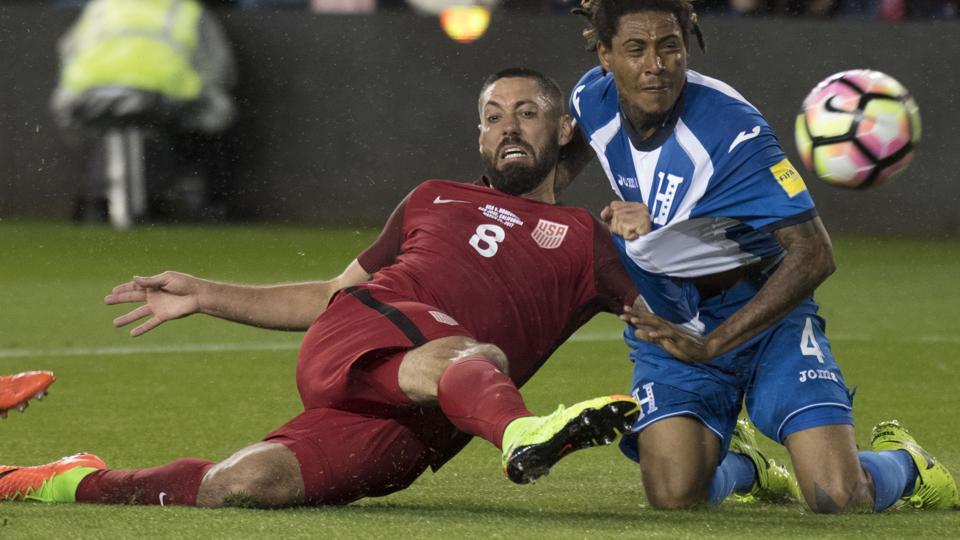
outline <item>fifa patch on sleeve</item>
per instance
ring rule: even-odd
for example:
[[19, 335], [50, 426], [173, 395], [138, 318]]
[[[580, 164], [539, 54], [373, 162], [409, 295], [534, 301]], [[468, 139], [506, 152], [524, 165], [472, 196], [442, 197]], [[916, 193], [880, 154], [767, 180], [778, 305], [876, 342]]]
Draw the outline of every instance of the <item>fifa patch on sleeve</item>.
[[802, 192], [808, 190], [801, 176], [786, 158], [769, 169], [783, 190], [792, 198]]

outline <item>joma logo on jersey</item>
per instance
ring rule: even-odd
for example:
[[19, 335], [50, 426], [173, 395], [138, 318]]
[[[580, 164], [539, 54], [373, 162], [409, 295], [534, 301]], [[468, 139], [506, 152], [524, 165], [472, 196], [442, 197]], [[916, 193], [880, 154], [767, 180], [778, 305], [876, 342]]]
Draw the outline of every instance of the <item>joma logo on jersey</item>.
[[487, 204], [478, 208], [486, 217], [493, 219], [511, 228], [515, 226], [521, 226], [525, 223], [515, 214], [508, 210], [500, 208], [490, 204]]
[[554, 249], [560, 246], [564, 239], [569, 227], [567, 225], [546, 220], [540, 219], [536, 227], [531, 233], [532, 238], [541, 248], [548, 249]]
[[653, 223], [657, 225], [665, 225], [669, 217], [672, 206], [676, 199], [676, 195], [679, 188], [683, 182], [684, 178], [671, 174], [667, 174], [659, 171], [658, 176], [659, 182], [652, 213], [653, 219]]
[[616, 181], [618, 185], [625, 187], [634, 189], [638, 189], [639, 187], [637, 178], [629, 177], [625, 177], [619, 174], [618, 173]]

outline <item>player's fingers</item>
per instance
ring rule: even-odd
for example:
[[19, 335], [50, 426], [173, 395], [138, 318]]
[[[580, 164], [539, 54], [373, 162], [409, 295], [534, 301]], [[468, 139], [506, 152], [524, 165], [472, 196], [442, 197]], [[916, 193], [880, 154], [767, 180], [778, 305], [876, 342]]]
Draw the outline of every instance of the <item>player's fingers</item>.
[[130, 337], [137, 337], [149, 331], [163, 323], [164, 321], [156, 317], [154, 317], [149, 319], [144, 323], [130, 331]]
[[141, 302], [146, 300], [146, 293], [142, 288], [137, 290], [132, 290], [121, 292], [114, 292], [104, 298], [105, 305], [113, 305], [121, 303]]
[[168, 281], [166, 273], [148, 277], [138, 276], [134, 276], [133, 281], [137, 286], [156, 289], [157, 288], [162, 288]]
[[113, 323], [115, 327], [121, 327], [152, 314], [151, 308], [147, 305], [143, 305], [126, 314], [120, 316], [114, 319]]
[[635, 327], [634, 332], [635, 337], [641, 340], [649, 342], [650, 341], [649, 336], [647, 332], [640, 328], [636, 328]]
[[688, 361], [685, 354], [672, 340], [668, 339], [659, 339], [654, 342], [675, 358], [682, 361]]
[[605, 206], [601, 211], [600, 216], [601, 220], [609, 225], [614, 214], [610, 206]]
[[139, 289], [139, 288], [134, 281], [129, 281], [116, 286], [111, 290], [111, 294], [118, 294], [135, 290]]

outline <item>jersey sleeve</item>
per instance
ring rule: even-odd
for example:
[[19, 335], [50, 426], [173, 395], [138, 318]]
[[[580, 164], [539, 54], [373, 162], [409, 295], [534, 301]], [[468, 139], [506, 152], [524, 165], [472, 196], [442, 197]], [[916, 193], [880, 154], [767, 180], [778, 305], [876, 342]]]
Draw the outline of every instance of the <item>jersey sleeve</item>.
[[716, 169], [704, 204], [698, 206], [691, 217], [726, 217], [735, 219], [754, 229], [769, 231], [816, 217], [815, 206], [802, 177], [787, 158], [777, 138], [761, 114], [750, 105], [737, 103], [717, 111], [714, 126], [723, 126], [725, 134], [713, 149]]
[[638, 293], [629, 275], [624, 267], [608, 230], [602, 223], [594, 219], [594, 270], [595, 286], [599, 296], [601, 297], [604, 310], [617, 314], [621, 313], [623, 305], [633, 305]]
[[398, 205], [391, 214], [377, 239], [356, 258], [366, 272], [371, 274], [382, 268], [392, 265], [396, 260], [398, 255], [402, 252], [404, 216], [407, 204], [412, 194], [411, 191]]

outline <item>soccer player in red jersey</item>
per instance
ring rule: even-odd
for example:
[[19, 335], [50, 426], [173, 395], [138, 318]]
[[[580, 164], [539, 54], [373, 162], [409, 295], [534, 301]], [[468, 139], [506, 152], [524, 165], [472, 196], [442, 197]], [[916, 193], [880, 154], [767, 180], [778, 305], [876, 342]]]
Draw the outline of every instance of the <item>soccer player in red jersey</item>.
[[130, 335], [138, 336], [169, 320], [199, 313], [270, 329], [307, 330], [299, 355], [297, 383], [305, 411], [258, 442], [217, 463], [187, 458], [154, 469], [108, 470], [96, 456], [82, 453], [42, 467], [0, 467], [0, 499], [218, 506], [238, 504], [262, 507], [339, 504], [404, 489], [429, 467], [436, 470], [476, 435], [503, 449], [503, 468], [511, 480], [523, 484], [542, 475], [567, 452], [611, 441], [636, 418], [636, 401], [626, 396], [602, 396], [539, 418], [528, 411], [517, 390], [576, 329], [600, 310], [619, 314], [627, 304], [641, 310], [644, 304], [621, 265], [606, 228], [585, 210], [555, 205], [554, 194], [560, 147], [569, 141], [574, 131], [557, 84], [530, 69], [510, 69], [489, 77], [480, 95], [480, 149], [487, 175], [475, 185], [433, 179], [418, 186], [397, 207], [377, 240], [337, 277], [328, 281], [258, 287], [218, 283], [171, 271], [119, 285], [106, 298], [106, 304], [145, 303], [114, 321], [119, 327], [147, 317]]

